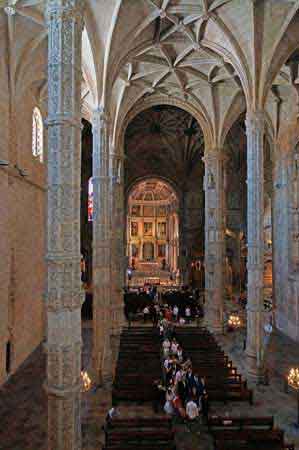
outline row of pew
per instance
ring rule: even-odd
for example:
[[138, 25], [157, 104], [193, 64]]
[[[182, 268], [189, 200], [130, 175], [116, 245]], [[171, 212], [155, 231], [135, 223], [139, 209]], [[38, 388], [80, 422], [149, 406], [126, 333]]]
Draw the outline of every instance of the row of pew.
[[[157, 329], [146, 327], [134, 327], [126, 329], [121, 333], [119, 355], [113, 387], [112, 400], [114, 406], [128, 402], [140, 404], [153, 400], [154, 396], [153, 381], [161, 377], [160, 354], [160, 343]], [[107, 426], [104, 450], [175, 450], [174, 435], [171, 424], [171, 419], [164, 415], [156, 415], [152, 417], [117, 418], [112, 420]]]
[[175, 450], [174, 435], [171, 424], [171, 420], [166, 416], [161, 416], [142, 418], [117, 419], [112, 421], [107, 428], [106, 433], [104, 450]]
[[284, 432], [281, 430], [274, 427], [274, 421], [273, 417], [240, 417], [236, 418], [230, 417], [210, 417], [208, 420], [208, 426], [209, 430], [213, 436], [215, 450], [293, 450], [295, 449], [293, 444], [284, 444]]
[[160, 344], [158, 330], [148, 327], [135, 327], [124, 329], [121, 335], [118, 361], [117, 365], [112, 394], [112, 399], [113, 405], [117, 405], [119, 401], [132, 402], [139, 402], [152, 401], [154, 397], [153, 381], [161, 377], [160, 354]]
[[247, 383], [238, 372], [216, 341], [213, 335], [205, 328], [181, 328], [177, 327], [175, 331], [177, 339], [187, 356], [191, 357], [194, 373], [198, 373], [201, 377], [205, 378], [207, 390], [210, 401], [222, 401], [226, 403], [228, 401], [248, 401], [251, 405], [253, 402], [253, 391], [247, 388]]
[[[191, 358], [194, 372], [205, 378], [206, 382], [206, 387], [209, 397], [209, 402], [218, 401], [222, 401], [226, 403], [229, 401], [248, 401], [252, 406], [253, 402], [253, 391], [247, 388], [247, 383], [238, 372], [236, 368], [222, 350], [213, 335], [206, 328], [195, 328], [175, 328], [176, 336], [187, 355]], [[274, 427], [274, 417], [220, 417], [212, 416], [208, 418], [208, 429], [213, 437], [215, 450], [293, 450], [295, 446], [284, 443], [284, 432]]]
[[[117, 405], [121, 402], [142, 403], [152, 401], [155, 395], [153, 381], [161, 377], [160, 352], [160, 340], [157, 330], [149, 327], [134, 327], [128, 329], [124, 329], [121, 336], [119, 356], [113, 388], [113, 405]], [[175, 333], [177, 339], [182, 346], [186, 355], [191, 358], [194, 372], [205, 378], [210, 402], [246, 401], [253, 404], [253, 394], [232, 363], [224, 353], [212, 334], [204, 328], [186, 327], [175, 327]], [[214, 450], [294, 450], [294, 446], [285, 443], [284, 432], [274, 426], [273, 417], [222, 417], [208, 415], [208, 430], [213, 437]], [[131, 450], [139, 448], [141, 450], [175, 450], [174, 435], [171, 425], [171, 420], [165, 415], [158, 415], [151, 417], [139, 417], [122, 419], [118, 418], [110, 422], [106, 430], [106, 442], [104, 450]]]

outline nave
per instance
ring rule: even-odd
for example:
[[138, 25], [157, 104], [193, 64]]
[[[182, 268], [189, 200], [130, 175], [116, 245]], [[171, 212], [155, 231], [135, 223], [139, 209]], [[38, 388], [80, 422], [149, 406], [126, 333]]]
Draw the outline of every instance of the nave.
[[[199, 436], [189, 432], [187, 426], [179, 421], [171, 428], [162, 407], [158, 414], [153, 411], [153, 396], [152, 381], [162, 377], [158, 332], [149, 325], [141, 326], [134, 322], [131, 328], [124, 328], [121, 339], [119, 356], [114, 381], [114, 389], [108, 386], [82, 394], [82, 422], [83, 448], [88, 450], [113, 449], [126, 449], [123, 445], [117, 447], [119, 438], [127, 440], [127, 432], [132, 435], [136, 432], [149, 438], [142, 448], [140, 441], [137, 447], [132, 446], [127, 448], [158, 449], [162, 441], [157, 439], [162, 428], [162, 438], [173, 436], [177, 450], [208, 450], [234, 448], [243, 449], [260, 447], [226, 447], [213, 447], [213, 438], [204, 425]], [[229, 420], [236, 418], [248, 418], [246, 426], [256, 428], [254, 420], [260, 420], [261, 428], [271, 428], [271, 418], [274, 417], [274, 426], [284, 431], [284, 443], [293, 442], [298, 445], [299, 441], [291, 426], [296, 419], [296, 399], [289, 393], [284, 392], [282, 374], [275, 370], [280, 360], [287, 366], [293, 363], [296, 353], [296, 346], [281, 336], [275, 335], [272, 344], [270, 365], [272, 369], [269, 386], [253, 386], [253, 405], [247, 395], [240, 402], [236, 398], [228, 400], [226, 404], [222, 401], [216, 401], [213, 381], [223, 382], [219, 376], [221, 364], [218, 358], [217, 364], [211, 363], [212, 358], [210, 352], [203, 358], [198, 356], [200, 348], [204, 349], [210, 343], [225, 350], [224, 358], [233, 359], [233, 367], [243, 369], [242, 333], [230, 334], [217, 339], [218, 345], [213, 338], [207, 338], [205, 330], [193, 324], [176, 329], [177, 339], [191, 358], [194, 365], [206, 371], [207, 391], [210, 396], [209, 415], [212, 423], [219, 425], [219, 417]], [[40, 347], [32, 356], [0, 391], [0, 413], [1, 423], [0, 434], [1, 450], [44, 450], [47, 427], [47, 399], [42, 387], [45, 368], [45, 358]], [[105, 443], [105, 434], [102, 429], [106, 416], [112, 405], [116, 408], [120, 415], [109, 432], [111, 436], [116, 432], [116, 437]], [[84, 365], [88, 369], [91, 353], [91, 328], [86, 322], [83, 327], [84, 349]], [[264, 446], [259, 448], [275, 450], [284, 447]], [[229, 427], [226, 435], [237, 432]], [[163, 422], [163, 427], [157, 427], [157, 419]], [[199, 342], [199, 336], [204, 332], [205, 338]], [[240, 427], [240, 421], [236, 421], [236, 428]], [[252, 387], [248, 382], [248, 393]], [[272, 435], [281, 437], [279, 432]], [[243, 391], [240, 385], [239, 395]], [[155, 439], [150, 441], [152, 435]]]

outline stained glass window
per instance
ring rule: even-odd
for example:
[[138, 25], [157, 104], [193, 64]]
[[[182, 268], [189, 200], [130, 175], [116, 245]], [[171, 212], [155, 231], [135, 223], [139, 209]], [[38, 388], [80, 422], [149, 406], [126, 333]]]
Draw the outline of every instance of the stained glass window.
[[92, 221], [93, 219], [93, 182], [92, 178], [89, 179], [88, 188], [88, 221]]
[[34, 157], [38, 158], [40, 162], [43, 162], [43, 123], [42, 116], [40, 111], [36, 106], [33, 111], [32, 120], [32, 152]]

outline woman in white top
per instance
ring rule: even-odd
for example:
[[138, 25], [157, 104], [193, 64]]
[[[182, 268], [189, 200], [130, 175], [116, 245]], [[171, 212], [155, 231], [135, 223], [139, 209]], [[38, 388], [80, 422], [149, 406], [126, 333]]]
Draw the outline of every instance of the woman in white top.
[[179, 346], [178, 345], [177, 352], [177, 357], [179, 362], [181, 363], [183, 360], [183, 351], [181, 347]]
[[143, 313], [144, 323], [148, 320], [150, 311], [149, 312], [149, 308], [147, 306], [143, 309]]
[[193, 400], [189, 400], [186, 405], [186, 413], [188, 418], [193, 421], [194, 420], [198, 417], [199, 417], [199, 409], [197, 405]]
[[182, 369], [180, 369], [176, 372], [175, 379], [175, 385], [179, 384], [177, 383], [181, 381], [183, 377], [183, 373]]
[[191, 311], [189, 307], [187, 306], [185, 310], [185, 314], [187, 322], [189, 323], [191, 319]]
[[169, 354], [169, 350], [171, 345], [169, 340], [168, 338], [164, 340], [162, 345], [163, 349], [163, 353], [164, 357], [167, 357]]
[[173, 308], [173, 317], [174, 321], [177, 321], [178, 317], [178, 315], [179, 311], [177, 306], [176, 304]]
[[166, 393], [166, 401], [164, 407], [164, 411], [169, 415], [173, 415], [174, 413], [174, 409], [173, 404], [174, 394], [172, 390], [172, 389], [169, 388]]
[[175, 338], [173, 338], [171, 345], [171, 350], [172, 354], [176, 355], [177, 353], [178, 348], [179, 344], [177, 342]]

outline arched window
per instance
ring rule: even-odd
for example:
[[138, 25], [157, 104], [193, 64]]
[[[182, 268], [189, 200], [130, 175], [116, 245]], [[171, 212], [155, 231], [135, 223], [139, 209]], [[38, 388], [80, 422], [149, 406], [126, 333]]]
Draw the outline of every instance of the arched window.
[[93, 219], [93, 183], [92, 176], [89, 180], [88, 185], [88, 220], [90, 223]]
[[43, 123], [42, 116], [39, 109], [36, 106], [33, 111], [32, 120], [32, 150], [33, 156], [34, 156], [39, 159], [40, 162], [43, 162]]

